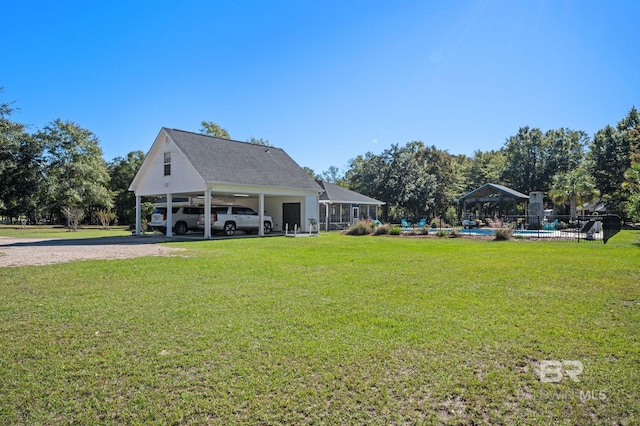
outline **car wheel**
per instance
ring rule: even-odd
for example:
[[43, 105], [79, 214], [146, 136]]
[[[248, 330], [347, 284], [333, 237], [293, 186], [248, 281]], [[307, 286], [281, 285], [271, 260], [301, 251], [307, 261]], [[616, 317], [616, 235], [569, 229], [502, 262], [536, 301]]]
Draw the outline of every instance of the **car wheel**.
[[231, 222], [227, 222], [224, 227], [224, 233], [228, 236], [232, 236], [234, 235], [236, 231], [236, 227], [235, 223]]
[[264, 234], [269, 234], [272, 230], [272, 226], [270, 222], [264, 222]]
[[175, 233], [178, 235], [185, 235], [188, 230], [186, 223], [182, 222], [177, 222], [175, 226]]

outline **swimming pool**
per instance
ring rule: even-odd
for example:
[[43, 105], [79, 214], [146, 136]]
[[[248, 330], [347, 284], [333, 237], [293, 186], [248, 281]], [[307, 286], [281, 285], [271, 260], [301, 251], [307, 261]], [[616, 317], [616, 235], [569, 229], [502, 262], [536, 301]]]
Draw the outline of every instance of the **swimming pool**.
[[[514, 236], [520, 236], [524, 237], [528, 236], [535, 237], [559, 237], [562, 232], [555, 230], [515, 230], [513, 233]], [[472, 229], [463, 229], [459, 232], [463, 235], [495, 235], [496, 229], [494, 228], [476, 228]]]

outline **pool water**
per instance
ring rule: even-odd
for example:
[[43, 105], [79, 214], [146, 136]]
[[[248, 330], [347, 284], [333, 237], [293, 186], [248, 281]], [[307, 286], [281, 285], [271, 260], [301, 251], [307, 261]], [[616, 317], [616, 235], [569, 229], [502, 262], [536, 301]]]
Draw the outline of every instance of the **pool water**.
[[[551, 236], [558, 235], [560, 231], [546, 230], [515, 230], [512, 235], [527, 236]], [[476, 228], [474, 229], [466, 229], [460, 230], [460, 233], [464, 235], [494, 235], [497, 229], [491, 228]]]

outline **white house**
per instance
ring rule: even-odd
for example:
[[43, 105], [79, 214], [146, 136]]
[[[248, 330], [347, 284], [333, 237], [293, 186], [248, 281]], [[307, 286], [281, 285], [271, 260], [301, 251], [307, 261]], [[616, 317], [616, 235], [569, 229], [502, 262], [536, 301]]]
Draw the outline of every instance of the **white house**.
[[[175, 197], [188, 197], [192, 204], [204, 205], [205, 211], [209, 211], [212, 204], [232, 204], [250, 207], [259, 212], [261, 224], [265, 214], [272, 217], [274, 231], [282, 231], [288, 223], [289, 229], [297, 225], [302, 232], [309, 232], [311, 222], [317, 223], [319, 218], [318, 201], [322, 188], [296, 163], [282, 149], [218, 138], [174, 129], [162, 128], [129, 188], [136, 196], [136, 234], [140, 233], [142, 197], [167, 197], [167, 223], [171, 223], [172, 201]], [[210, 238], [210, 215], [206, 214], [204, 238]], [[167, 235], [171, 237], [171, 229], [167, 229]], [[263, 235], [263, 230], [261, 226], [258, 234]]]

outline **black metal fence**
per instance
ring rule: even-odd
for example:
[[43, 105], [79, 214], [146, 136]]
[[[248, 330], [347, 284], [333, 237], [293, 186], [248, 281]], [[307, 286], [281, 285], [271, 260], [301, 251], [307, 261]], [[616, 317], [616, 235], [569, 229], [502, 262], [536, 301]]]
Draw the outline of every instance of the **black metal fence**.
[[505, 216], [501, 218], [468, 219], [462, 233], [472, 235], [490, 235], [500, 228], [506, 228], [512, 230], [514, 238], [543, 239], [563, 240], [581, 242], [600, 242], [605, 243], [621, 229], [621, 221], [618, 215], [600, 215], [571, 217], [554, 215], [546, 216]]

